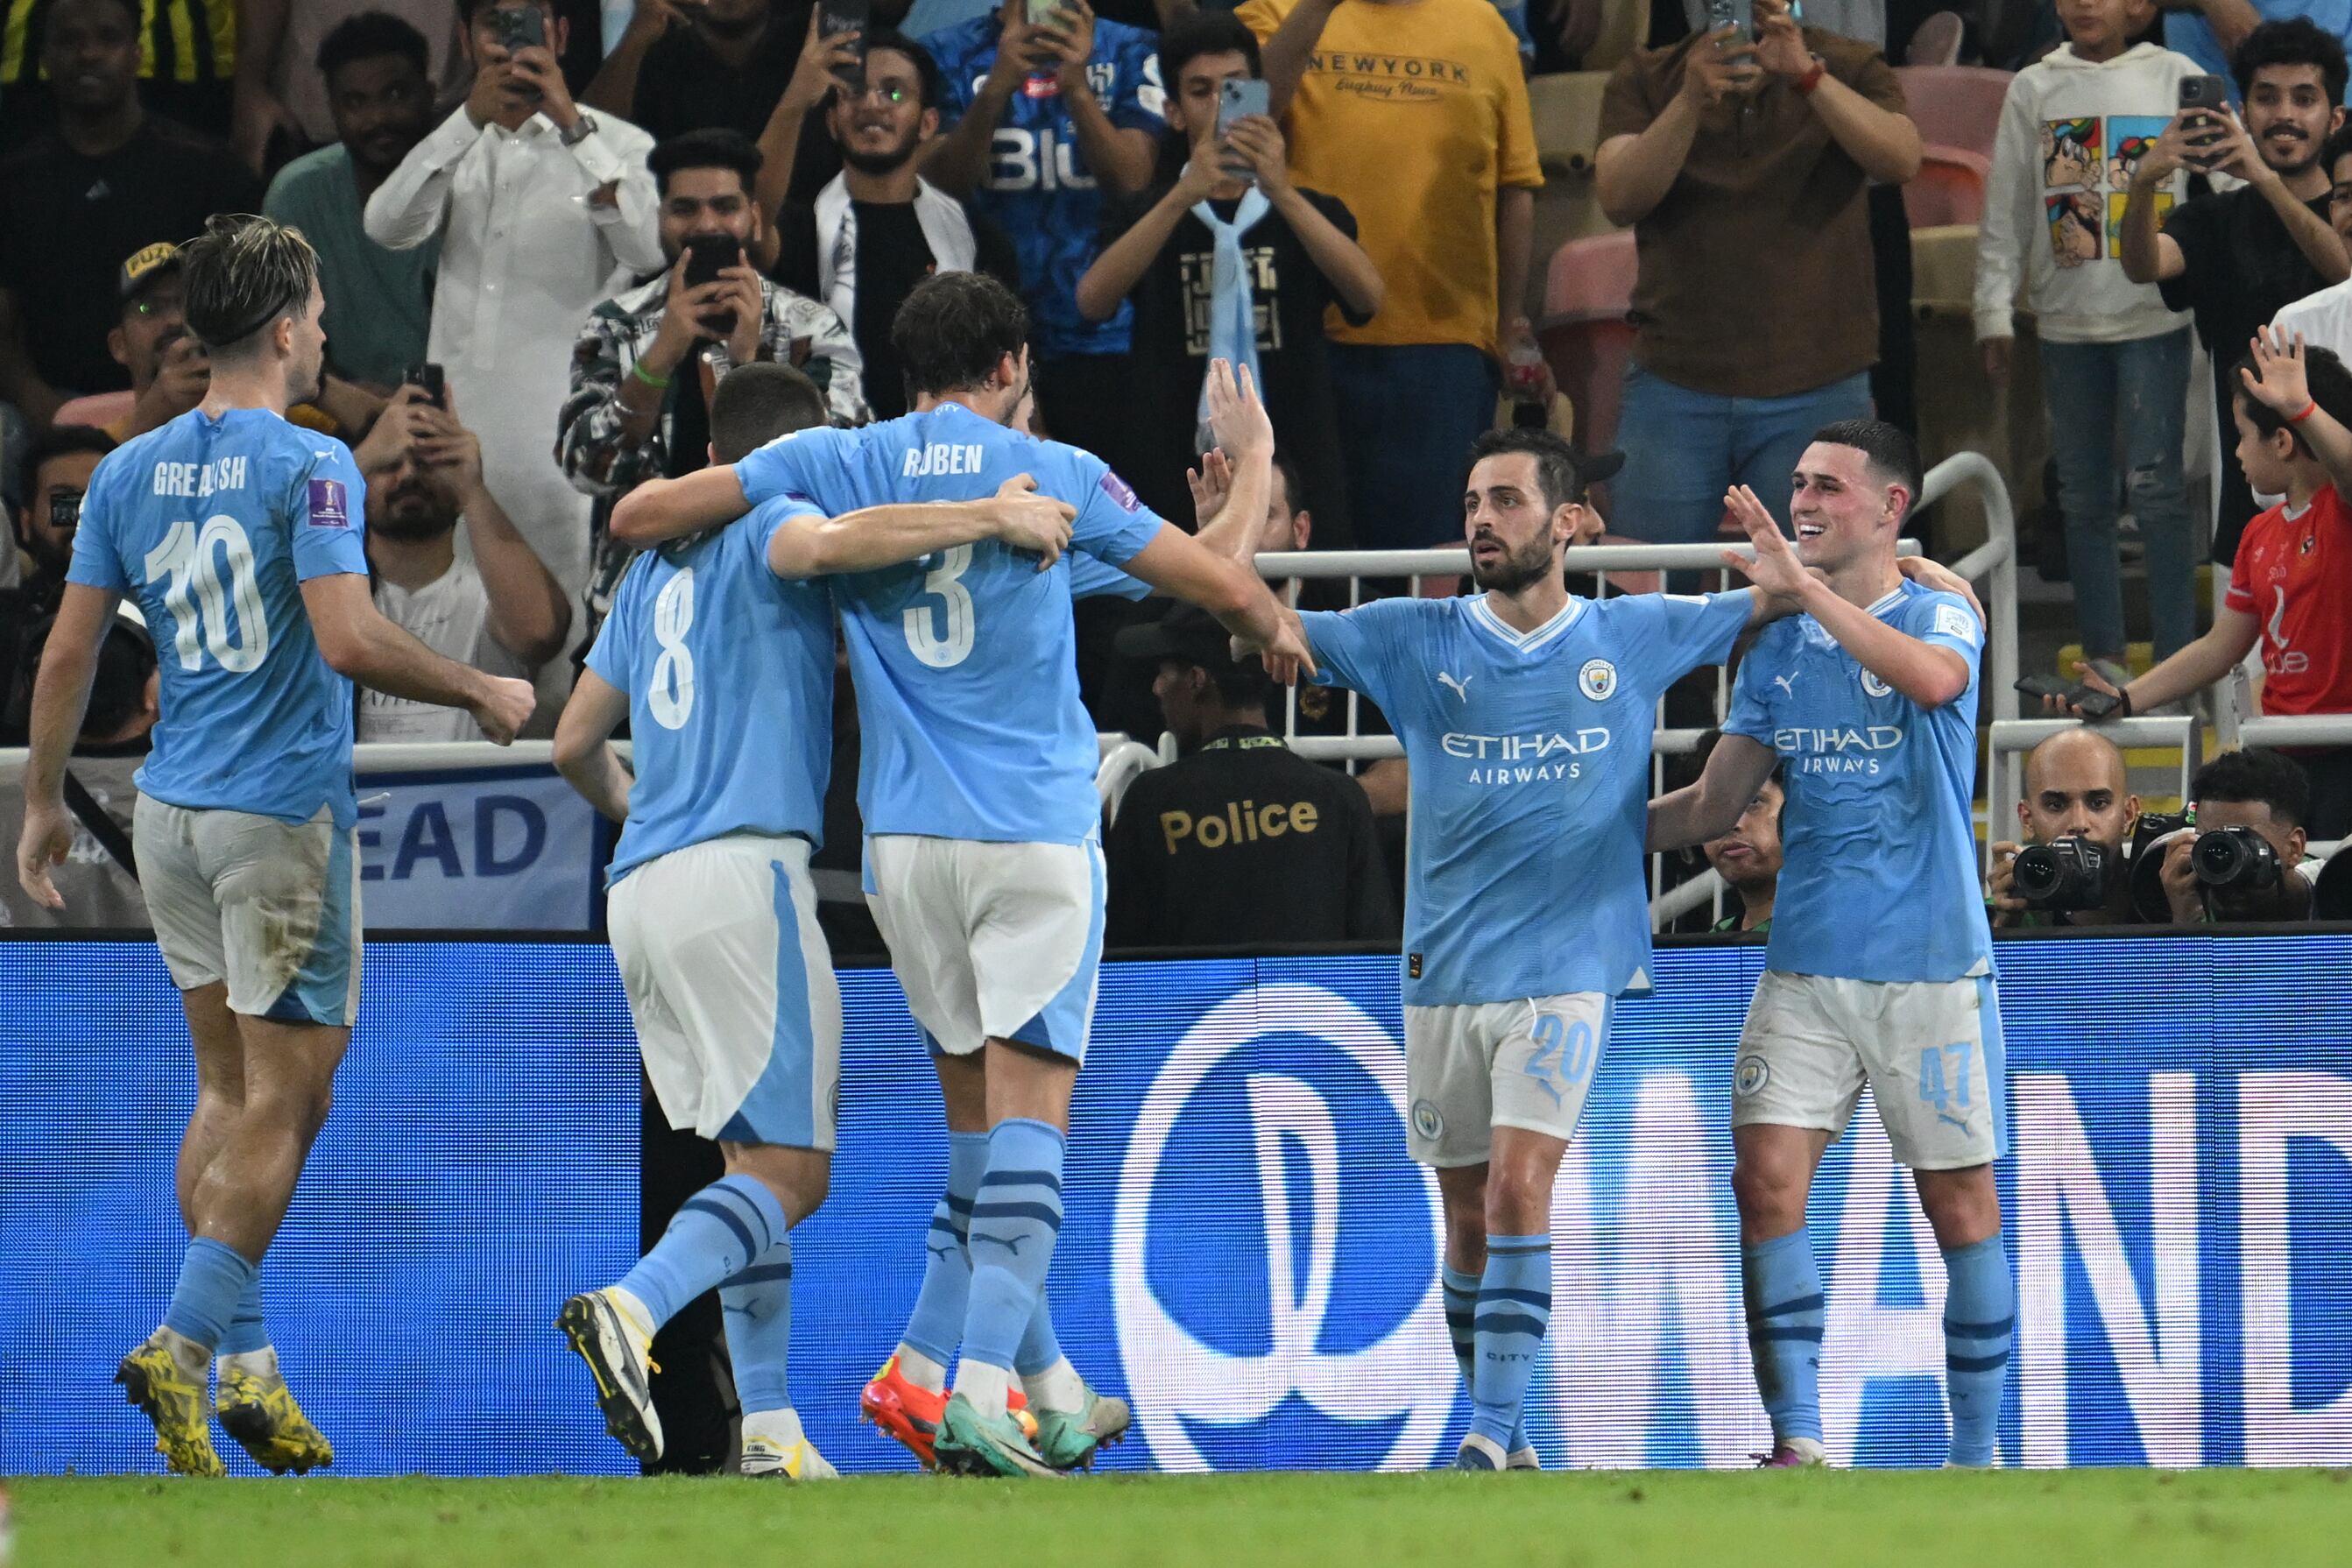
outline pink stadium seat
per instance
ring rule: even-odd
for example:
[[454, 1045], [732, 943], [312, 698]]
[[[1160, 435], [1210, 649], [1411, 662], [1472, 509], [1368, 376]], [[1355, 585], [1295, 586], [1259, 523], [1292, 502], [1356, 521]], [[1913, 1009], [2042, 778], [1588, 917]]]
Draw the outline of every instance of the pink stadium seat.
[[1976, 66], [1901, 66], [1895, 70], [1906, 96], [1907, 111], [1927, 143], [1958, 148], [1988, 159], [1992, 155], [2000, 110], [2012, 73]]
[[1623, 375], [1635, 330], [1626, 319], [1636, 274], [1635, 242], [1631, 230], [1570, 240], [1555, 252], [1548, 268], [1545, 315], [1538, 335], [1556, 381], [1575, 409], [1577, 443], [1587, 451], [1607, 451], [1616, 431]]
[[1914, 228], [1977, 224], [1981, 218], [1989, 179], [1989, 162], [1984, 156], [1958, 147], [1930, 143], [1926, 149], [1920, 172], [1903, 188], [1909, 225]]

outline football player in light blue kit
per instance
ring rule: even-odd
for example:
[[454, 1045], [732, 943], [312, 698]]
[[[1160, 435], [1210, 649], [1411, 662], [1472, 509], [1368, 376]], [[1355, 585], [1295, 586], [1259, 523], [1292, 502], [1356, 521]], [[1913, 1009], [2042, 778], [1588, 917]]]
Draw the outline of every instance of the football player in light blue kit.
[[468, 710], [492, 741], [508, 742], [532, 709], [530, 683], [493, 678], [436, 656], [374, 609], [362, 540], [363, 485], [345, 447], [286, 422], [284, 409], [317, 393], [325, 346], [315, 252], [298, 232], [258, 218], [216, 217], [183, 252], [187, 324], [211, 355], [210, 386], [199, 407], [114, 450], [91, 476], [60, 609], [35, 688], [18, 877], [33, 898], [63, 908], [48, 873], [73, 838], [61, 785], [105, 631], [120, 597], [135, 597], [158, 646], [163, 714], [138, 778], [134, 836], [142, 895], [192, 1033], [198, 1100], [180, 1151], [176, 1194], [191, 1238], [163, 1325], [121, 1362], [116, 1379], [152, 1422], [170, 1468], [186, 1474], [222, 1474], [209, 1435], [209, 1363], [219, 1353], [221, 1425], [268, 1469], [302, 1471], [331, 1462], [331, 1447], [298, 1408], [279, 1373], [262, 1311], [258, 1270], [324, 1117], [358, 999], [361, 942], [352, 768], [353, 679], [405, 699]]
[[[1001, 545], [985, 542], [944, 551], [911, 566], [834, 579], [860, 705], [864, 740], [860, 786], [869, 897], [915, 1016], [936, 1053], [952, 1131], [987, 1130], [988, 1145], [967, 1232], [972, 1270], [952, 1394], [942, 1412], [936, 1449], [943, 1464], [1004, 1474], [1049, 1475], [1057, 1467], [1024, 1434], [1007, 1408], [1014, 1365], [1044, 1367], [1031, 1391], [1044, 1443], [1089, 1457], [1099, 1436], [1090, 1394], [1055, 1348], [1041, 1355], [1034, 1341], [1052, 1334], [1041, 1293], [1061, 1218], [1060, 1180], [1070, 1094], [1090, 1023], [1104, 914], [1094, 731], [1077, 697], [1069, 566], [1045, 571]], [[1041, 492], [1075, 505], [1072, 549], [1212, 611], [1284, 670], [1304, 655], [1295, 620], [1255, 575], [1151, 514], [1097, 458], [1006, 428], [1028, 390], [1027, 313], [1015, 296], [984, 275], [951, 272], [927, 279], [911, 293], [893, 327], [917, 413], [858, 431], [805, 430], [726, 468], [687, 477], [615, 509], [616, 537], [649, 538], [639, 511], [718, 521], [779, 497], [800, 497], [832, 513], [889, 501], [956, 500], [985, 496], [1013, 473], [1033, 473]]]
[[1918, 455], [1909, 437], [1881, 422], [1853, 420], [1824, 427], [1801, 457], [1793, 485], [1794, 551], [1751, 493], [1734, 500], [1758, 552], [1749, 574], [1759, 588], [1794, 598], [1806, 613], [1768, 628], [1741, 663], [1723, 736], [1698, 783], [1654, 803], [1650, 843], [1654, 849], [1697, 843], [1725, 831], [1777, 762], [1784, 769], [1784, 860], [1766, 966], [1738, 1044], [1732, 1113], [1747, 1317], [1755, 1372], [1776, 1438], [1769, 1466], [1820, 1464], [1824, 1457], [1817, 1387], [1825, 1299], [1804, 1220], [1812, 1173], [1868, 1084], [1897, 1160], [1909, 1168], [1948, 1268], [1944, 1321], [1953, 1466], [1991, 1464], [2015, 1314], [1992, 1162], [2008, 1152], [2004, 1052], [1971, 814], [1982, 626], [1970, 602], [1898, 574], [1896, 536], [1921, 484]]
[[1461, 1469], [1538, 1468], [1520, 1413], [1550, 1310], [1550, 1192], [1606, 1045], [1614, 997], [1647, 992], [1651, 952], [1643, 838], [1655, 705], [1666, 688], [1697, 665], [1725, 661], [1740, 632], [1773, 610], [1755, 592], [1583, 600], [1567, 593], [1563, 555], [1589, 518], [1576, 455], [1549, 432], [1499, 429], [1474, 445], [1464, 521], [1479, 595], [1441, 599], [1400, 598], [1301, 617], [1323, 681], [1355, 689], [1376, 701], [1407, 750], [1412, 795], [1402, 978], [1412, 1157], [1435, 1168], [1447, 1219], [1443, 1289], [1448, 1323], [1474, 1405], [1474, 1422], [1454, 1462]]
[[[647, 1383], [649, 1345], [662, 1325], [707, 1289], [719, 1289], [742, 1417], [741, 1472], [808, 1480], [835, 1474], [805, 1436], [786, 1389], [793, 1256], [788, 1232], [824, 1201], [834, 1144], [842, 1009], [807, 863], [820, 840], [832, 735], [835, 617], [822, 574], [886, 566], [989, 538], [1058, 558], [1073, 508], [1030, 494], [1024, 475], [984, 502], [871, 509], [829, 522], [809, 503], [778, 497], [734, 524], [642, 554], [630, 566], [556, 732], [556, 763], [594, 805], [625, 826], [608, 873], [610, 939], [635, 1019], [647, 1076], [672, 1125], [719, 1142], [727, 1173], [685, 1203], [656, 1246], [617, 1284], [568, 1300], [558, 1322], [593, 1373], [610, 1431], [641, 1460], [659, 1458], [663, 1436]], [[781, 364], [741, 366], [720, 383], [711, 408], [712, 461], [731, 462], [782, 434], [827, 422], [825, 398], [808, 378]], [[635, 742], [633, 766], [624, 765], [606, 740], [625, 717]]]

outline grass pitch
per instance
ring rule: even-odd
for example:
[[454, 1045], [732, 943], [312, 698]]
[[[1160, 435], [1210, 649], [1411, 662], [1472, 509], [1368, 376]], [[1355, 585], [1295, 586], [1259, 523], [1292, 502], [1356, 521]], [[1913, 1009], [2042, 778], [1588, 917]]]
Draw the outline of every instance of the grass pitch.
[[308, 1568], [688, 1568], [732, 1563], [1079, 1563], [1091, 1565], [1278, 1563], [1286, 1568], [1427, 1563], [1447, 1568], [1798, 1563], [1806, 1568], [2009, 1568], [2021, 1563], [2091, 1564], [2095, 1568], [2342, 1563], [2352, 1558], [2352, 1477], [2342, 1471], [2108, 1471], [2018, 1473], [1570, 1473], [1541, 1476], [1260, 1476], [1094, 1479], [1057, 1484], [885, 1478], [803, 1487], [722, 1479], [191, 1481], [141, 1478], [24, 1479], [11, 1483], [17, 1568], [281, 1563]]

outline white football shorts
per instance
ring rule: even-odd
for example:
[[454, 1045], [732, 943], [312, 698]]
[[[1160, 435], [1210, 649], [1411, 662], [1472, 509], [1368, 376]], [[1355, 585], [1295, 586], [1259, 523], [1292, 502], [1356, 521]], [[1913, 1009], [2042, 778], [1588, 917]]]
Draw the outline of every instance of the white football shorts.
[[225, 981], [231, 1011], [279, 1022], [349, 1027], [355, 1016], [360, 985], [362, 937], [355, 829], [337, 832], [328, 806], [302, 824], [225, 809], [192, 810], [140, 795], [133, 808], [133, 839], [142, 890], [173, 984], [185, 992]]
[[1945, 982], [1879, 983], [1767, 970], [1750, 1004], [1739, 1042], [1734, 1074], [1732, 1125], [1775, 1124], [1842, 1132], [1865, 1083], [1869, 1084], [1897, 1162], [1913, 1170], [1958, 1169], [1987, 1163], [2008, 1153], [2005, 1049], [1994, 982], [1989, 975]]
[[1601, 993], [1586, 992], [1507, 1002], [1404, 1007], [1410, 1128], [1407, 1143], [1413, 1161], [1442, 1169], [1486, 1163], [1496, 1127], [1519, 1128], [1571, 1142], [1605, 1047], [1614, 999]]
[[710, 1139], [830, 1151], [835, 1146], [842, 1028], [841, 1001], [830, 953], [818, 922], [808, 841], [797, 837], [736, 834], [687, 847], [643, 863], [615, 884], [608, 897], [609, 938], [635, 1020], [646, 1075], [671, 1125]]
[[934, 1051], [969, 1056], [992, 1037], [1014, 1041], [1083, 1063], [1093, 1013], [1104, 926], [1105, 868], [1098, 845], [977, 841], [892, 834], [869, 837], [865, 844], [867, 899], [917, 1022]]

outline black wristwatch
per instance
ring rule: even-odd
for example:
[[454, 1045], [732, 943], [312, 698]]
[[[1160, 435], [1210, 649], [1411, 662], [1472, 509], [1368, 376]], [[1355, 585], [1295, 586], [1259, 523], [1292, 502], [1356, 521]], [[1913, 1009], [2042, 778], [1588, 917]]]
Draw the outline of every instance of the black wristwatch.
[[568, 148], [575, 146], [598, 131], [599, 127], [593, 117], [583, 111], [571, 127], [560, 132], [560, 143]]

